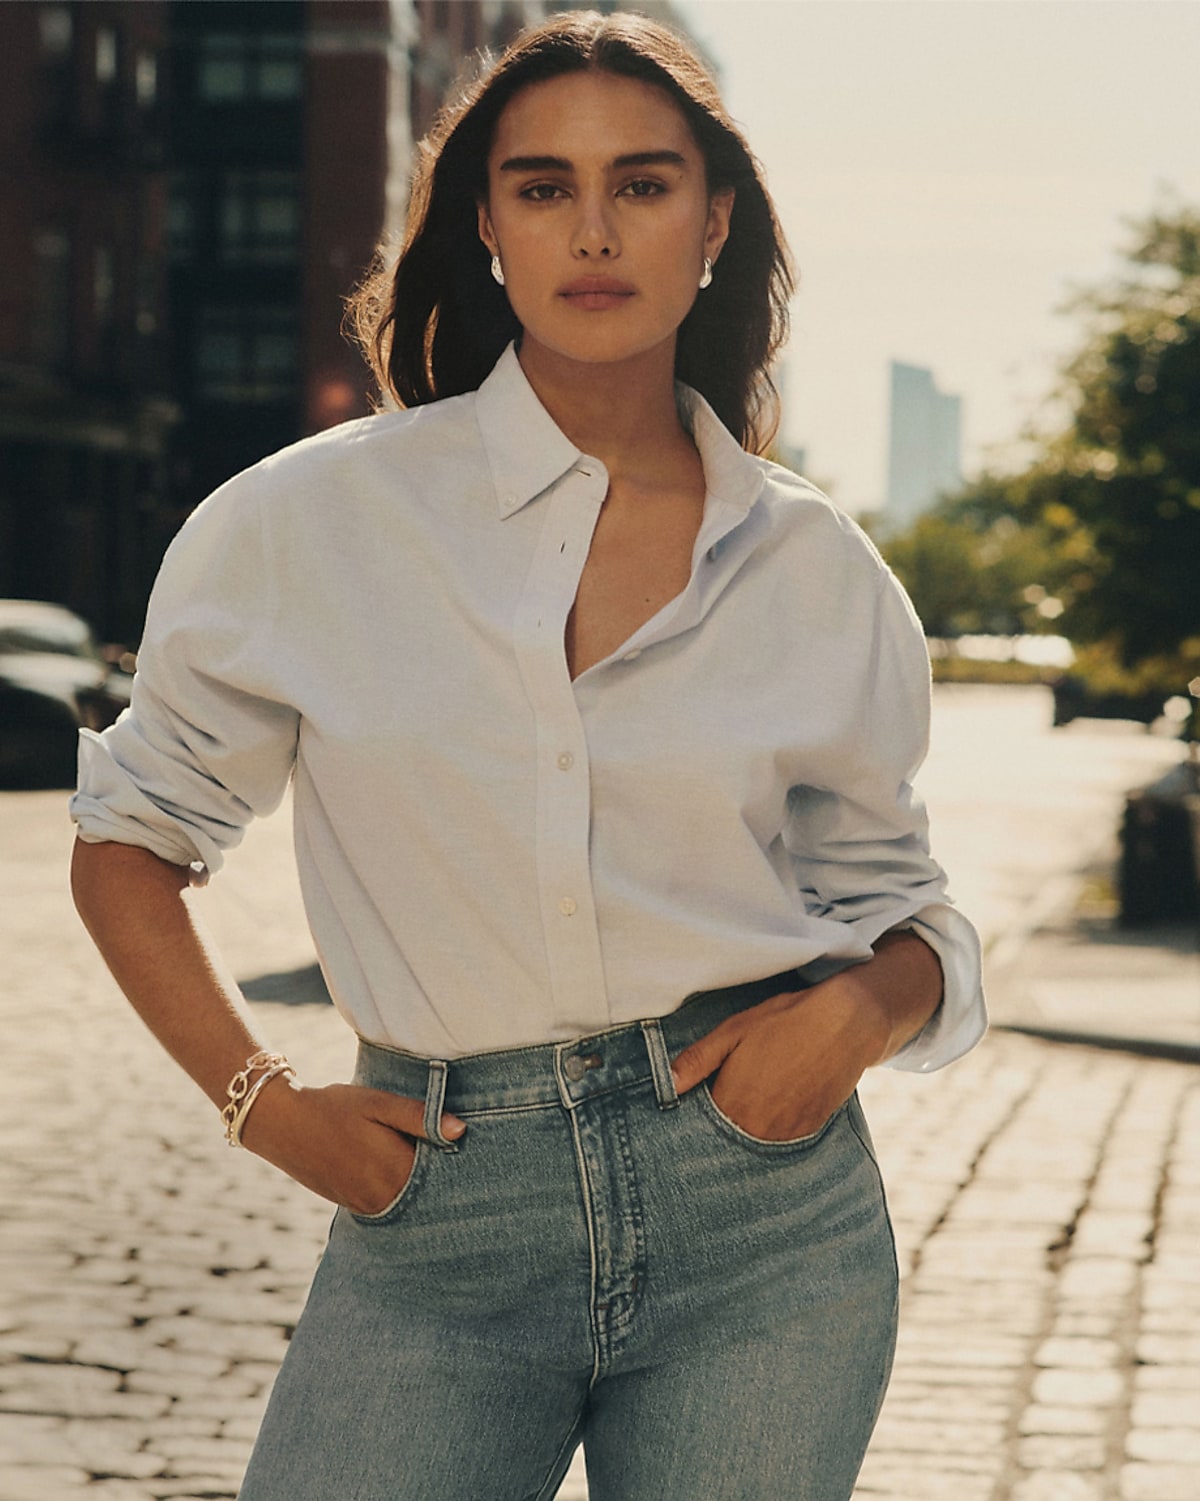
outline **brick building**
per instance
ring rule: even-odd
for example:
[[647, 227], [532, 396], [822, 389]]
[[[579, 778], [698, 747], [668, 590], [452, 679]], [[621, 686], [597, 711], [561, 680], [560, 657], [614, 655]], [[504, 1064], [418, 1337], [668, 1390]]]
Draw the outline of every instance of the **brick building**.
[[[0, 6], [0, 44], [9, 63], [10, 87], [0, 95], [0, 247], [8, 274], [0, 292], [0, 594], [60, 600], [85, 614], [107, 638], [135, 640], [161, 552], [189, 510], [226, 477], [294, 439], [368, 411], [368, 373], [341, 331], [343, 299], [363, 275], [382, 236], [401, 230], [414, 143], [481, 50], [500, 48], [524, 26], [559, 6], [537, 0], [46, 0]], [[671, 6], [652, 2], [637, 8], [671, 21]]]
[[163, 118], [159, 85], [166, 15], [162, 4], [129, 5], [99, 0], [89, 4], [0, 5], [0, 46], [6, 59], [6, 88], [0, 92], [0, 253], [6, 272], [0, 288], [0, 594], [64, 599], [101, 623], [121, 619], [138, 608], [146, 558], [162, 552], [154, 509], [163, 489], [168, 438], [175, 419], [163, 341], [165, 192]]

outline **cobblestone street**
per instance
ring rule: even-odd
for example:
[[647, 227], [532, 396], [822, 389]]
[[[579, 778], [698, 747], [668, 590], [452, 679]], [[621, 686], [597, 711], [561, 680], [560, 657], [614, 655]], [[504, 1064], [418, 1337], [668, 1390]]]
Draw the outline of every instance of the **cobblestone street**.
[[[5, 1501], [123, 1501], [234, 1496], [260, 1413], [323, 1243], [330, 1209], [248, 1154], [228, 1151], [210, 1105], [161, 1055], [104, 974], [68, 903], [64, 870], [71, 837], [60, 793], [0, 796], [0, 950], [5, 956], [0, 1249], [0, 1497]], [[862, 1092], [888, 1182], [905, 1281], [896, 1375], [856, 1496], [861, 1501], [1191, 1501], [1200, 1495], [1200, 1079], [1194, 1065], [995, 1032], [965, 1061], [928, 1079], [875, 1071]], [[255, 832], [210, 894], [214, 926], [238, 976], [285, 975], [309, 960], [268, 885], [286, 865], [287, 828], [275, 819]], [[353, 1039], [328, 1006], [254, 1002], [265, 1033], [311, 1079], [346, 1076]], [[579, 1461], [560, 1495], [575, 1501], [587, 1494]], [[262, 980], [255, 994], [282, 993], [286, 982]]]

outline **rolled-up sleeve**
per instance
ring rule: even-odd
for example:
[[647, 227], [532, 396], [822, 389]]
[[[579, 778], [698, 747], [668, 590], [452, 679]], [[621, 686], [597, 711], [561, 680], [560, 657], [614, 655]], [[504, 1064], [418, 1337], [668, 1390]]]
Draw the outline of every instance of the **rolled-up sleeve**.
[[787, 840], [800, 888], [812, 913], [850, 925], [867, 945], [897, 926], [913, 929], [939, 957], [944, 983], [942, 1002], [925, 1027], [888, 1061], [890, 1067], [928, 1073], [968, 1052], [986, 1030], [979, 939], [972, 925], [949, 901], [945, 874], [930, 853], [925, 809], [912, 784], [928, 748], [930, 709], [929, 662], [922, 629], [903, 590], [889, 572], [880, 572], [870, 660], [853, 720], [857, 727], [846, 746], [837, 777], [826, 787], [796, 787], [790, 795]]
[[225, 851], [237, 844], [252, 817], [272, 811], [282, 799], [295, 758], [299, 716], [280, 691], [275, 635], [278, 617], [274, 580], [251, 473], [226, 484], [193, 513], [168, 549], [151, 597], [130, 708], [102, 735], [81, 730], [78, 789], [69, 807], [82, 840], [140, 845], [171, 863], [201, 865], [208, 874], [220, 869]]

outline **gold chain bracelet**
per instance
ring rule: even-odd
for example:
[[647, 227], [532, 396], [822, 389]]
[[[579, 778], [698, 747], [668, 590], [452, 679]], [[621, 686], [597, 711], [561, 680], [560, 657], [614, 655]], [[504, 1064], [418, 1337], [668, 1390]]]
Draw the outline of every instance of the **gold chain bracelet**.
[[[241, 1129], [251, 1105], [266, 1082], [284, 1072], [293, 1073], [286, 1056], [280, 1053], [261, 1050], [252, 1055], [230, 1081], [226, 1089], [227, 1102], [220, 1112], [228, 1144], [232, 1147], [240, 1146]], [[252, 1081], [252, 1076], [257, 1073], [261, 1076]]]

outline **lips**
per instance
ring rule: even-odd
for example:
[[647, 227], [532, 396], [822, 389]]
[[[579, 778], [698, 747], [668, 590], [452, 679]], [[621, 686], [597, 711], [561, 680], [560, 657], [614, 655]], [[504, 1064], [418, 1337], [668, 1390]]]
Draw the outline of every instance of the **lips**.
[[635, 288], [630, 284], [610, 277], [598, 276], [586, 276], [575, 279], [559, 290], [559, 295], [573, 306], [587, 310], [600, 310], [622, 305], [635, 295]]

